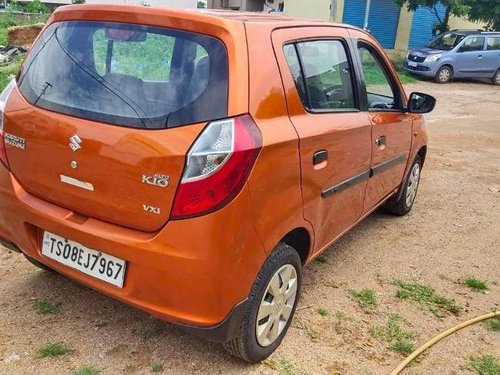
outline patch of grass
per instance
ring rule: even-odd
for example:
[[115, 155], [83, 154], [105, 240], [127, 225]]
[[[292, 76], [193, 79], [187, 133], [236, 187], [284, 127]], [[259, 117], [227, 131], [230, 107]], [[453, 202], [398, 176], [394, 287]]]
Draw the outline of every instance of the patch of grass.
[[325, 317], [330, 315], [329, 311], [325, 309], [321, 308], [318, 308], [316, 311], [320, 316]]
[[303, 328], [307, 336], [313, 341], [318, 339], [319, 337], [319, 333], [310, 326], [306, 324], [303, 324]]
[[412, 341], [406, 340], [396, 340], [390, 347], [392, 350], [403, 355], [408, 355], [412, 353], [415, 349], [414, 343]]
[[268, 358], [268, 359], [264, 360], [262, 363], [272, 369], [278, 371], [280, 375], [298, 375], [302, 373], [302, 372], [297, 370], [295, 366], [289, 361], [286, 359], [281, 359], [277, 361]]
[[341, 311], [336, 311], [334, 315], [336, 319], [341, 320], [347, 321], [354, 322], [356, 319], [348, 314], [345, 313]]
[[56, 357], [69, 353], [70, 351], [63, 343], [59, 342], [52, 342], [54, 343], [49, 343], [39, 349], [38, 349], [37, 353], [40, 358], [51, 357]]
[[485, 324], [487, 328], [493, 331], [500, 331], [500, 318], [491, 318], [486, 321]]
[[164, 371], [164, 367], [163, 365], [159, 363], [156, 363], [152, 365], [151, 372], [154, 373], [160, 373]]
[[322, 264], [327, 264], [328, 262], [327, 258], [324, 256], [321, 255], [316, 258], [315, 259], [316, 262]]
[[164, 332], [166, 328], [165, 323], [162, 322], [158, 320], [155, 320], [155, 321], [143, 330], [141, 334], [142, 339], [146, 341], [151, 339], [160, 335]]
[[470, 288], [475, 290], [478, 291], [483, 291], [488, 290], [488, 286], [486, 282], [487, 281], [482, 281], [473, 277], [468, 277], [470, 278], [465, 279], [463, 283]]
[[355, 290], [350, 290], [349, 293], [352, 299], [358, 303], [363, 309], [373, 309], [377, 308], [378, 304], [376, 293], [375, 294], [374, 290], [365, 288], [359, 291]]
[[370, 333], [373, 337], [381, 339], [391, 344], [389, 348], [401, 354], [408, 354], [414, 351], [415, 347], [412, 341], [414, 334], [410, 332], [405, 331], [401, 328], [400, 323], [403, 319], [399, 314], [388, 314], [388, 318], [385, 326], [376, 325], [371, 328]]
[[17, 72], [22, 62], [24, 57], [20, 56], [8, 64], [6, 65], [0, 65], [0, 90], [3, 91], [3, 90], [14, 76]]
[[404, 58], [403, 56], [392, 56], [391, 58], [391, 62], [392, 62], [397, 72], [402, 83], [405, 84], [413, 83], [418, 82], [418, 78], [410, 73], [406, 72], [403, 68], [403, 64]]
[[46, 314], [55, 314], [57, 313], [59, 309], [58, 305], [52, 303], [46, 300], [36, 300], [33, 304], [33, 306], [36, 312], [43, 315]]
[[496, 375], [500, 374], [500, 360], [498, 357], [491, 355], [484, 355], [479, 357], [472, 357], [468, 363], [467, 368], [475, 372], [479, 375]]
[[91, 366], [83, 366], [79, 368], [72, 373], [74, 375], [97, 375], [101, 372], [95, 368]]
[[396, 294], [396, 298], [405, 299], [414, 302], [424, 307], [438, 317], [443, 317], [445, 312], [457, 314], [462, 310], [461, 306], [455, 303], [455, 301], [447, 298], [436, 293], [436, 292], [432, 287], [425, 285], [415, 283], [411, 283], [396, 279], [392, 283], [399, 288]]

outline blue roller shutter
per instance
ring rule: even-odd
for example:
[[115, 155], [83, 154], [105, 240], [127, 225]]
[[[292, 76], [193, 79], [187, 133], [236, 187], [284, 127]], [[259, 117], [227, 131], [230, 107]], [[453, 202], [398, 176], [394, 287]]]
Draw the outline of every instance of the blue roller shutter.
[[[384, 48], [391, 49], [394, 47], [399, 19], [400, 8], [391, 0], [371, 0], [370, 12], [368, 22], [368, 29], [381, 44]], [[346, 0], [344, 6], [343, 22], [354, 25], [359, 27], [363, 27], [364, 17], [366, 5], [366, 0]]]
[[[432, 10], [426, 7], [420, 7], [414, 12], [413, 19], [410, 33], [409, 48], [414, 48], [423, 47], [433, 38], [432, 31], [434, 24], [440, 22]], [[436, 8], [441, 19], [445, 19], [444, 18], [446, 7], [440, 3], [435, 7]]]

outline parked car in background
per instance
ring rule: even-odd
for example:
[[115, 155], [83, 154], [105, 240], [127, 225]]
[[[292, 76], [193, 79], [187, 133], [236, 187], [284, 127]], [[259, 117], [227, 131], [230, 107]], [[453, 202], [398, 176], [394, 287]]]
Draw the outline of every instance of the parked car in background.
[[493, 84], [500, 85], [500, 32], [486, 32], [475, 30], [454, 30], [441, 34], [434, 39], [424, 48], [414, 49], [409, 51], [403, 63], [406, 71], [422, 76], [432, 78], [439, 83], [445, 83], [454, 78], [486, 78], [491, 79]]
[[277, 17], [273, 15], [226, 12], [195, 12], [129, 5], [79, 5], [56, 9], [13, 81], [0, 96], [0, 243], [13, 250], [21, 251], [35, 266], [48, 268], [205, 337], [223, 343], [230, 353], [252, 362], [266, 358], [278, 347], [292, 320], [301, 289], [303, 267], [379, 206], [399, 216], [412, 210], [428, 147], [423, 113], [433, 110], [435, 98], [418, 92], [407, 96], [385, 52], [369, 33], [350, 26]]

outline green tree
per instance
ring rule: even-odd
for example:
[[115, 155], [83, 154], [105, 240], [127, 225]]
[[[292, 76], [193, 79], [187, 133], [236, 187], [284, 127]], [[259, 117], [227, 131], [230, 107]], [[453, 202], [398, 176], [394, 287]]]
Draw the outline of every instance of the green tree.
[[469, 19], [472, 21], [483, 22], [486, 24], [487, 28], [493, 31], [500, 31], [500, 0], [464, 0], [465, 4], [469, 7], [467, 14]]
[[[418, 7], [423, 6], [429, 8], [435, 15], [438, 21], [436, 25], [436, 29], [442, 32], [448, 30], [448, 24], [450, 15], [453, 15], [461, 17], [466, 16], [470, 10], [470, 6], [465, 2], [474, 2], [477, 0], [394, 0], [395, 3], [401, 6], [406, 5], [408, 10], [415, 11]], [[439, 3], [443, 4], [447, 8], [443, 17], [439, 14], [438, 7]], [[493, 3], [499, 0], [484, 0], [484, 1]]]

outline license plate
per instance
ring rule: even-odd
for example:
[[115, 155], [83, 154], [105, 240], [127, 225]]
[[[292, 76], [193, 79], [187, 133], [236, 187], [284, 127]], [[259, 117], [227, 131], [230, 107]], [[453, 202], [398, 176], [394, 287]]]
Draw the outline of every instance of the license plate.
[[408, 65], [412, 67], [417, 67], [418, 65], [416, 62], [408, 61]]
[[85, 246], [75, 241], [70, 240], [46, 231], [45, 230], [42, 245], [42, 254], [65, 265], [78, 270], [93, 277], [119, 287], [123, 287], [124, 279], [126, 268], [126, 261]]

